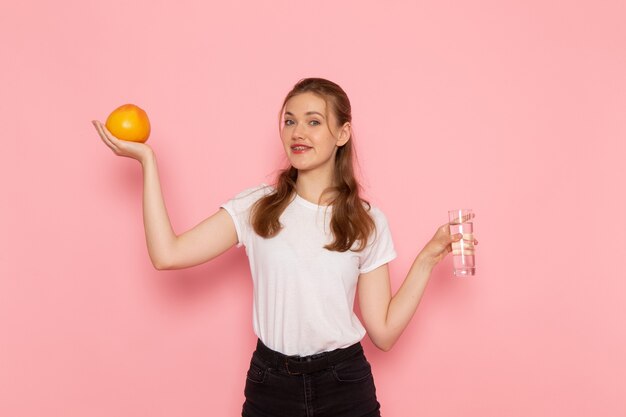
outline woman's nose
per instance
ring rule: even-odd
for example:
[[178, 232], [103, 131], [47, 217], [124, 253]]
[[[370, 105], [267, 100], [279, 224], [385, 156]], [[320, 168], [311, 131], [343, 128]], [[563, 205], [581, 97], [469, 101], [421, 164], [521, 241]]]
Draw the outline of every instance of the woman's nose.
[[303, 136], [304, 129], [303, 128], [300, 124], [297, 124], [294, 128], [292, 132], [292, 137], [295, 138], [302, 138]]

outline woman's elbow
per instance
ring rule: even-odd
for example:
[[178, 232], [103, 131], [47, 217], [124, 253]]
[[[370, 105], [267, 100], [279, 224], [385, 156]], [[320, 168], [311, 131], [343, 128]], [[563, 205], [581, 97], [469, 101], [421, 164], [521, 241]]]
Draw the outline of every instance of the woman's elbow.
[[153, 266], [155, 269], [161, 271], [161, 270], [165, 270], [172, 269], [172, 267], [167, 263], [162, 260], [158, 259], [151, 259]]
[[379, 346], [379, 349], [385, 352], [386, 352], [390, 351], [393, 346], [392, 344], [390, 345], [385, 345]]
[[388, 341], [380, 340], [376, 340], [372, 339], [373, 344], [379, 349], [385, 352], [388, 352], [393, 347], [393, 343], [392, 343]]

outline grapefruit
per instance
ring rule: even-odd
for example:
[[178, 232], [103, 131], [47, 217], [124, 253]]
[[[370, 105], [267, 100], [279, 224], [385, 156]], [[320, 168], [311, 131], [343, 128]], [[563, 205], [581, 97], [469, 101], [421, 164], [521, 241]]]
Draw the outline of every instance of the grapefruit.
[[146, 142], [150, 134], [150, 123], [146, 112], [138, 106], [129, 103], [118, 107], [108, 116], [105, 125], [108, 130], [117, 138], [122, 140], [138, 142]]

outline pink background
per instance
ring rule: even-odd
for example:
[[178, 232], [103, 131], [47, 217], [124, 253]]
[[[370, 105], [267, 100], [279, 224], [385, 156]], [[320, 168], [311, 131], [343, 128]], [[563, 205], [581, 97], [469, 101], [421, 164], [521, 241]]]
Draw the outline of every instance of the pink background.
[[624, 161], [626, 154], [626, 5], [620, 1], [480, 1], [454, 5], [448, 2], [298, 2], [96, 1], [8, 2], [0, 13], [1, 65], [0, 238], [0, 416], [240, 416], [247, 366], [256, 341], [251, 324], [252, 287], [245, 252], [234, 249], [208, 264], [180, 271], [156, 271], [149, 261], [143, 227], [141, 166], [134, 160], [115, 156], [100, 140], [90, 120], [102, 120], [121, 103], [134, 103], [148, 111], [153, 128], [149, 143], [157, 153], [163, 191], [174, 230], [180, 234], [215, 212], [220, 204], [244, 188], [269, 180], [285, 160], [277, 131], [277, 113], [284, 95], [301, 77], [322, 76], [340, 84], [352, 100], [357, 149], [367, 197], [387, 214], [399, 257], [389, 265], [394, 293], [399, 287], [416, 255], [444, 221], [449, 208], [470, 207], [476, 211], [477, 275], [466, 280], [452, 277], [451, 256], [436, 267], [414, 319], [390, 352], [379, 351], [366, 336], [362, 343], [372, 364], [383, 416], [625, 416], [626, 330], [626, 207]]

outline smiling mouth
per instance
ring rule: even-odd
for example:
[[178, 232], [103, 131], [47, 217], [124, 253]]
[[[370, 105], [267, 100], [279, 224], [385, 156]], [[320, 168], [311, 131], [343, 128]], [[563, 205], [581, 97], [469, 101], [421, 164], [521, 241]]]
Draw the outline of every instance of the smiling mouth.
[[312, 148], [311, 147], [306, 145], [293, 145], [289, 148], [293, 151], [298, 152], [302, 152]]
[[311, 149], [310, 147], [291, 147], [292, 152], [298, 154], [304, 153]]

